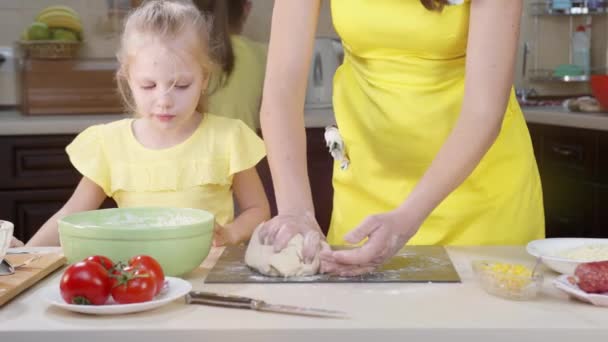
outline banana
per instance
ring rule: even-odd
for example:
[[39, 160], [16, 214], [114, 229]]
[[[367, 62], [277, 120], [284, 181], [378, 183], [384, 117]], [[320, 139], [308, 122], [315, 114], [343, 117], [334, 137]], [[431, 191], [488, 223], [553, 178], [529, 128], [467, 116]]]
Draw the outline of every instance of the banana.
[[67, 14], [62, 11], [50, 11], [39, 16], [37, 21], [47, 24], [49, 28], [64, 28], [72, 30], [77, 33], [79, 33], [83, 30], [81, 21], [79, 19]]
[[38, 13], [36, 17], [36, 21], [39, 21], [40, 16], [49, 12], [54, 12], [56, 11], [65, 13], [70, 15], [77, 19], [80, 19], [78, 14], [75, 10], [68, 6], [62, 5], [55, 5], [53, 6], [49, 6], [43, 9]]

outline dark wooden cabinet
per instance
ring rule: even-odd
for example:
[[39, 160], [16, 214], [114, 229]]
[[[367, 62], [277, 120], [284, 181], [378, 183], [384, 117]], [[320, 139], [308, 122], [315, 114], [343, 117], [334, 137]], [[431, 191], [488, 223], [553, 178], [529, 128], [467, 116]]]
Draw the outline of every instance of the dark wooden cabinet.
[[[55, 213], [62, 207], [72, 194], [81, 176], [72, 166], [64, 149], [73, 139], [75, 135], [40, 135], [38, 136], [0, 136], [0, 193], [0, 218], [14, 223], [15, 227], [14, 235], [22, 241], [26, 241]], [[108, 199], [102, 204], [102, 208], [115, 207], [115, 201]]]
[[608, 132], [599, 135], [598, 139], [597, 168], [597, 178], [599, 183], [604, 184], [608, 184]]
[[[324, 128], [306, 128], [307, 146], [307, 156], [308, 172], [315, 211], [316, 219], [323, 230], [326, 234], [329, 226], [333, 204], [333, 195], [332, 176], [333, 160], [325, 145], [324, 134]], [[273, 217], [277, 213], [275, 197], [269, 166], [266, 158], [260, 162], [257, 168], [265, 188], [271, 206], [271, 210]]]
[[[547, 237], [608, 237], [608, 132], [593, 130], [535, 124], [529, 124], [529, 127], [543, 187]], [[0, 170], [0, 218], [15, 222], [15, 235], [22, 240], [28, 240], [43, 223], [67, 201], [81, 177], [71, 165], [65, 151], [65, 147], [75, 135], [46, 135], [42, 136], [0, 136], [0, 162], [3, 166]], [[324, 128], [308, 128], [306, 132], [307, 138], [308, 171], [317, 220], [326, 233], [329, 226], [333, 201], [332, 170], [333, 161], [325, 146]], [[271, 205], [273, 215], [277, 213], [271, 175], [265, 158], [257, 167]], [[102, 207], [115, 207], [113, 201], [107, 200]]]
[[[15, 236], [25, 242], [69, 199], [81, 176], [72, 166], [64, 149], [76, 135], [40, 135], [38, 136], [4, 136], [0, 137], [0, 172], [0, 218], [15, 223]], [[307, 131], [308, 169], [317, 219], [322, 228], [327, 231], [331, 215], [333, 192], [331, 181], [332, 175], [332, 159], [325, 147], [323, 128], [309, 128]], [[266, 158], [257, 166], [271, 205], [273, 214], [277, 214], [271, 177]], [[102, 208], [115, 207], [115, 202], [108, 198]]]
[[0, 137], [0, 161], [3, 166], [0, 170], [0, 190], [15, 189], [35, 189], [48, 188], [71, 187], [80, 179], [79, 173], [73, 168], [65, 151], [65, 147], [73, 140], [74, 136], [66, 136], [46, 135], [44, 136], [6, 136]]
[[45, 221], [49, 219], [69, 198], [81, 176], [71, 165], [68, 157], [64, 150], [74, 136], [65, 135], [44, 135], [40, 136], [0, 136], [0, 162], [3, 167], [0, 170], [0, 218], [13, 222], [15, 226], [14, 236], [23, 241], [27, 241]]
[[541, 132], [542, 147], [540, 152], [543, 165], [542, 170], [544, 174], [553, 177], [575, 179], [581, 181], [589, 181], [594, 180], [596, 163], [597, 147], [597, 132], [589, 131], [581, 129], [567, 128], [552, 126], [545, 126]]
[[597, 190], [597, 194], [595, 200], [595, 208], [596, 216], [595, 218], [596, 222], [593, 228], [592, 232], [592, 236], [597, 237], [608, 237], [608, 187], [602, 187]]
[[605, 227], [608, 208], [608, 193], [604, 189], [608, 188], [608, 168], [607, 161], [601, 157], [608, 157], [608, 132], [585, 129], [535, 124], [528, 124], [529, 127], [541, 177], [545, 210], [546, 232], [547, 237], [608, 237], [608, 231]]
[[6, 220], [13, 222], [15, 226], [14, 235], [22, 241], [26, 241], [54, 214], [62, 207], [73, 191], [73, 189], [65, 189], [22, 190], [10, 191], [0, 191], [0, 217]]
[[528, 127], [533, 147], [536, 160], [540, 163], [541, 157], [541, 146], [540, 127], [537, 125], [528, 125]]
[[566, 237], [589, 236], [593, 234], [592, 230], [594, 222], [594, 209], [593, 202], [594, 188], [590, 185], [562, 178], [551, 178], [545, 177], [542, 181], [544, 196], [546, 231], [547, 237]]
[[315, 210], [315, 215], [320, 226], [326, 234], [330, 224], [331, 214], [333, 207], [333, 186], [332, 182], [333, 170], [333, 160], [327, 149], [324, 136], [325, 128], [311, 128], [307, 130], [307, 145], [308, 171]]

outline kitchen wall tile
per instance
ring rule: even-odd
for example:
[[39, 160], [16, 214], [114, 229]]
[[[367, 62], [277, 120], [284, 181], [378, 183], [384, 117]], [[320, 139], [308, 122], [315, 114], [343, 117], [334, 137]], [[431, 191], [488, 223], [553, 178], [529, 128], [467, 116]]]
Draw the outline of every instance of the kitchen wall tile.
[[[102, 58], [113, 57], [118, 43], [118, 35], [103, 29], [103, 19], [106, 15], [107, 4], [106, 0], [1, 0], [0, 5], [0, 45], [7, 45], [16, 40], [24, 28], [28, 26], [38, 11], [47, 6], [60, 3], [73, 7], [81, 15], [85, 31], [85, 43], [82, 50], [82, 57]], [[272, 9], [274, 4], [274, 0], [254, 0], [252, 11], [244, 29], [244, 35], [258, 41], [267, 42], [269, 38]], [[318, 27], [318, 35], [331, 36], [336, 36], [331, 21], [329, 10], [329, 1], [323, 1]]]
[[[244, 34], [257, 40], [268, 42], [270, 31], [272, 10], [274, 5], [274, 0], [254, 0], [251, 14], [244, 28]], [[323, 0], [322, 2], [319, 20], [317, 30], [317, 35], [322, 36], [338, 37], [331, 21], [330, 4], [330, 0]]]
[[24, 27], [23, 24], [24, 10], [20, 9], [0, 9], [0, 45], [12, 45], [14, 41], [18, 40], [19, 37]]
[[70, 6], [83, 2], [81, 0], [29, 0], [4, 0], [0, 2], [0, 9], [21, 9], [25, 8], [30, 9], [41, 9], [47, 6], [54, 5], [59, 3]]
[[[535, 68], [542, 68], [551, 69], [561, 64], [570, 63], [569, 57], [571, 48], [571, 38], [576, 25], [585, 24], [585, 16], [570, 17], [566, 16], [548, 16], [534, 17], [529, 12], [530, 4], [539, 0], [525, 0], [522, 21], [520, 38], [515, 77], [515, 86], [521, 88], [534, 88], [539, 94], [556, 95], [566, 95], [590, 93], [588, 83], [532, 82], [528, 77], [531, 70]], [[608, 25], [608, 15], [596, 15], [592, 17], [591, 46], [591, 66], [602, 68], [596, 72], [606, 72], [605, 67], [607, 63]], [[522, 74], [523, 62], [523, 46], [527, 41], [532, 49], [527, 58], [526, 76]]]

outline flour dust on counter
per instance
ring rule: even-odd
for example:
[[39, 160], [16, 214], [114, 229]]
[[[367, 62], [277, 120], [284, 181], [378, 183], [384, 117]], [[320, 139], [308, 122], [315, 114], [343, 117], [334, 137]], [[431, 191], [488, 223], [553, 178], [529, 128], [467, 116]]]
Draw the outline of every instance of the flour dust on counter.
[[[264, 275], [247, 266], [244, 261], [247, 246], [241, 245], [227, 247], [218, 261], [205, 279], [205, 283], [384, 283], [407, 282], [432, 282], [443, 283], [460, 282], [460, 278], [443, 246], [406, 246], [396, 255], [375, 271], [367, 274], [351, 277], [342, 277], [325, 274], [318, 274], [307, 276], [281, 277]], [[333, 247], [334, 249], [343, 247]]]

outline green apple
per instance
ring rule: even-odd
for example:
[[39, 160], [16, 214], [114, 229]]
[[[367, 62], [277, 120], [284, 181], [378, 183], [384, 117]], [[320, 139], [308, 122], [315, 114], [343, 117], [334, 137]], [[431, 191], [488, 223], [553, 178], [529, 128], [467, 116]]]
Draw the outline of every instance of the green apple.
[[52, 30], [52, 40], [67, 41], [79, 41], [78, 37], [76, 33], [70, 30], [59, 28]]
[[27, 36], [29, 40], [47, 40], [51, 38], [51, 32], [48, 27], [47, 24], [40, 22], [33, 22], [29, 27], [27, 31]]

